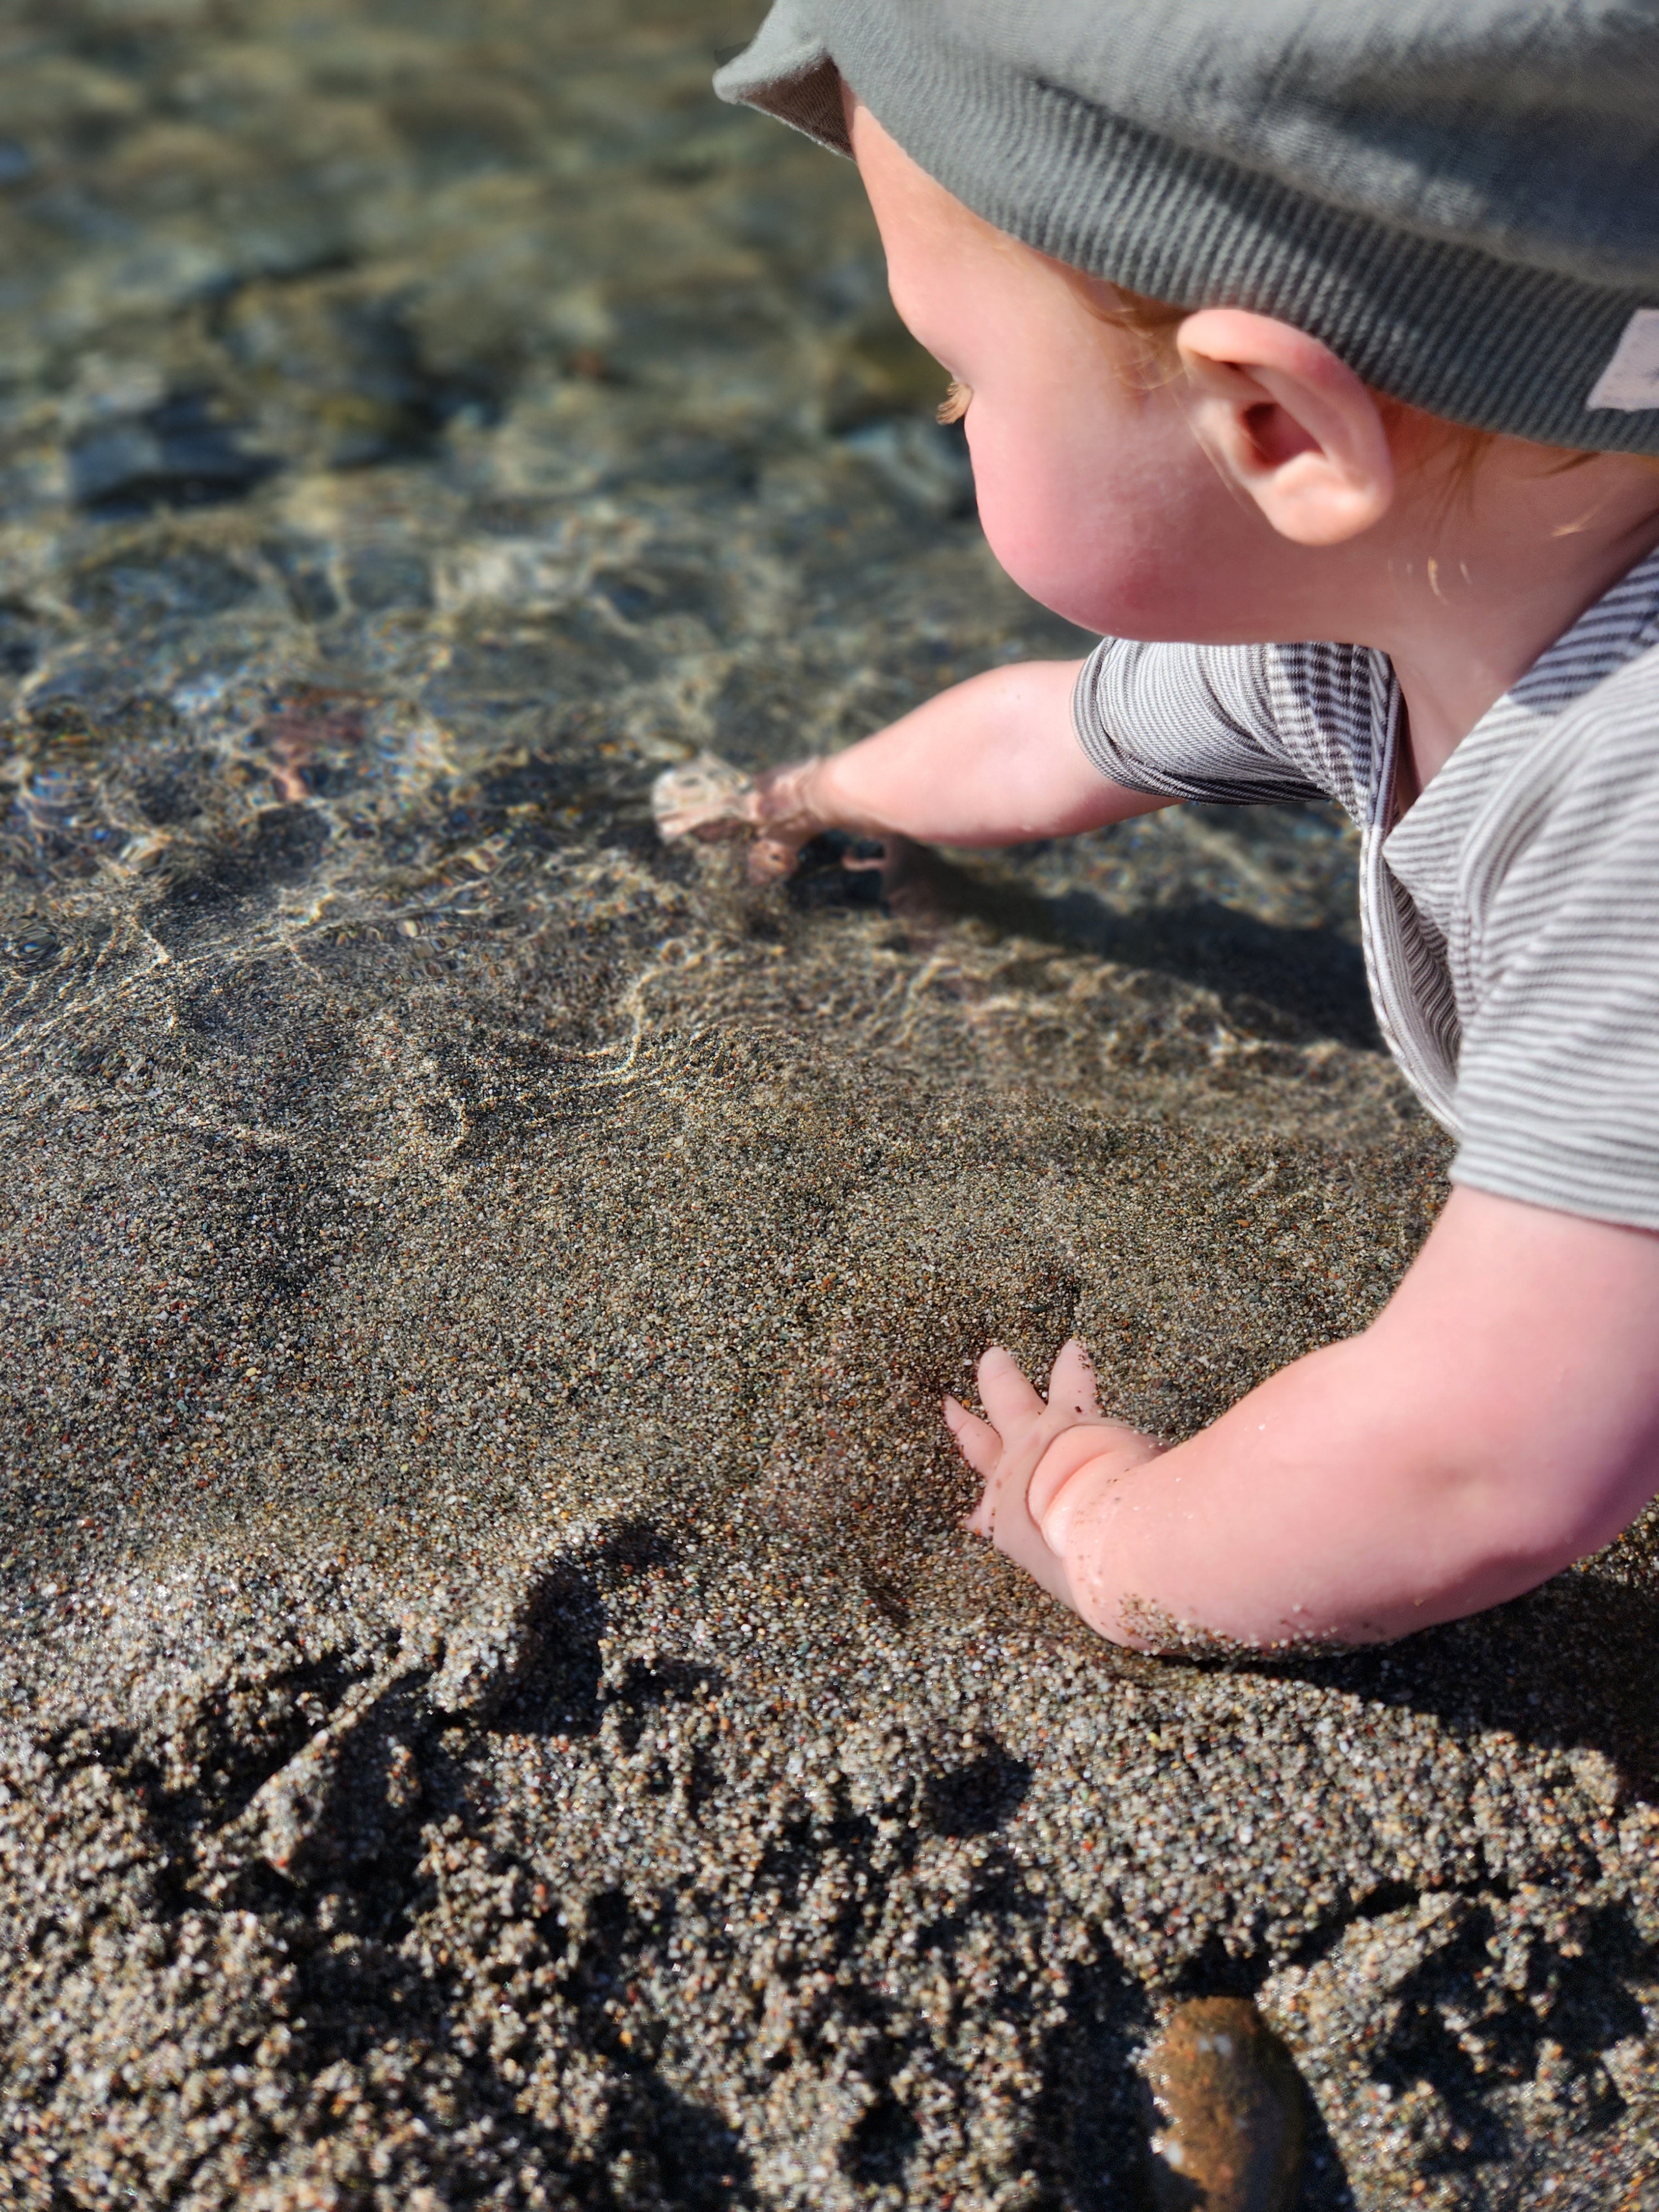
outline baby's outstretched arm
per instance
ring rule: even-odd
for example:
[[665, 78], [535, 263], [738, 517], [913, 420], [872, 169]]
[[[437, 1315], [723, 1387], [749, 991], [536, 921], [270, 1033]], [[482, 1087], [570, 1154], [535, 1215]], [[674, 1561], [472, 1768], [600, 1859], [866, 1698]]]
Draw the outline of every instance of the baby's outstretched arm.
[[987, 1488], [971, 1522], [1106, 1638], [1145, 1648], [1351, 1644], [1387, 1639], [1515, 1597], [1612, 1538], [1659, 1488], [1659, 1237], [1459, 1187], [1395, 1297], [1368, 1331], [1281, 1370], [1198, 1436], [1169, 1450], [1099, 1414], [1085, 1352], [1070, 1344], [1056, 1363], [1046, 1407], [1006, 1352], [993, 1347], [979, 1368], [987, 1421], [946, 1401], [946, 1419]]
[[[769, 769], [740, 789], [736, 817], [757, 830], [750, 871], [761, 878], [787, 873], [808, 839], [830, 829], [961, 846], [994, 846], [1078, 833], [1170, 803], [1111, 783], [1090, 763], [1073, 733], [1071, 703], [1080, 663], [1030, 662], [988, 671], [935, 696], [913, 712], [841, 753]], [[718, 798], [706, 816], [659, 811], [665, 836], [684, 836], [734, 816]]]

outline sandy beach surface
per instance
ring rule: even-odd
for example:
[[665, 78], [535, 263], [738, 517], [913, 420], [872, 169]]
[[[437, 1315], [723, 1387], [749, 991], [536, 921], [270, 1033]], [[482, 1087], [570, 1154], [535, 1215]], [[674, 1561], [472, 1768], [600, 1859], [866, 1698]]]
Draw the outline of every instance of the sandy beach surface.
[[652, 777], [706, 747], [745, 768], [848, 738], [975, 668], [1085, 645], [999, 578], [978, 535], [963, 447], [928, 416], [942, 380], [896, 328], [850, 170], [706, 92], [751, 20], [721, 0], [58, 0], [0, 9], [0, 2203], [383, 2212], [482, 2205], [623, 2212], [1106, 2212], [1148, 2203], [1144, 2053], [1183, 1998], [1250, 1996], [1296, 2060], [1306, 2097], [1305, 2212], [1633, 2212], [1659, 2205], [1659, 1572], [1651, 1528], [1498, 1613], [1358, 1657], [1182, 1666], [1103, 1647], [959, 1529], [971, 1492], [935, 1413], [993, 1336], [1036, 1362], [1080, 1333], [1115, 1408], [1173, 1437], [1296, 1353], [1359, 1328], [1387, 1297], [1441, 1202], [1447, 1152], [1377, 1047], [1353, 927], [1352, 843], [1330, 817], [1197, 810], [1014, 854], [927, 858], [884, 905], [824, 854], [788, 889], [752, 891], [731, 848], [664, 850], [648, 811]]

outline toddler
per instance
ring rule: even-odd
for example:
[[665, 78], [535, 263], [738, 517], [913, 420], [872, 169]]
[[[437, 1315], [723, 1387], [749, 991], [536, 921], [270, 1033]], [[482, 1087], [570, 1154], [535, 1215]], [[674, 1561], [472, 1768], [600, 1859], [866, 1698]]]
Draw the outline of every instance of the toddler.
[[[955, 380], [989, 544], [1020, 586], [1104, 641], [1081, 664], [1034, 663], [981, 674], [841, 754], [771, 771], [742, 795], [757, 871], [780, 872], [824, 828], [981, 846], [1074, 834], [1176, 802], [1337, 799], [1360, 827], [1366, 964], [1382, 1035], [1422, 1101], [1458, 1138], [1450, 1199], [1419, 1257], [1374, 1325], [1277, 1373], [1201, 1433], [1170, 1449], [1100, 1414], [1088, 1353], [1068, 1342], [1041, 1395], [998, 1346], [979, 1362], [982, 1419], [947, 1399], [945, 1417], [985, 1489], [972, 1523], [1107, 1638], [1153, 1650], [1382, 1640], [1515, 1596], [1613, 1536], [1659, 1486], [1659, 14], [1599, 0], [1273, 0], [1248, 9], [1230, 0], [782, 0], [718, 85], [856, 159], [881, 233], [897, 312]], [[669, 835], [709, 825], [684, 786], [665, 794]]]

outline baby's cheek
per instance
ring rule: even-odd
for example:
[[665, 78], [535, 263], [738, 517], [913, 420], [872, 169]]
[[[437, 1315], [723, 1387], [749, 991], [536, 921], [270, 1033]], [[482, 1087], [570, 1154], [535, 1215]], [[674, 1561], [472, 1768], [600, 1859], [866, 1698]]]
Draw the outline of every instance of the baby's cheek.
[[1085, 476], [1075, 469], [1060, 482], [1042, 469], [1024, 474], [1009, 466], [979, 477], [979, 513], [987, 539], [998, 562], [1021, 589], [1045, 607], [1085, 629], [1122, 635], [1170, 635], [1163, 562], [1139, 520], [1088, 497]]
[[1030, 596], [1059, 611], [1059, 602], [1076, 596], [1082, 584], [1076, 553], [1079, 540], [1076, 487], [1055, 484], [1049, 455], [1023, 449], [1020, 441], [988, 435], [972, 442], [978, 513], [988, 544], [1001, 567]]
[[980, 393], [966, 416], [981, 526], [999, 563], [1031, 598], [1085, 629], [1130, 638], [1200, 638], [1216, 635], [1218, 582], [1244, 552], [1257, 553], [1258, 523], [1244, 518], [1183, 422], [1121, 415], [1103, 401], [1098, 420], [1079, 421], [1056, 408], [1013, 406]]

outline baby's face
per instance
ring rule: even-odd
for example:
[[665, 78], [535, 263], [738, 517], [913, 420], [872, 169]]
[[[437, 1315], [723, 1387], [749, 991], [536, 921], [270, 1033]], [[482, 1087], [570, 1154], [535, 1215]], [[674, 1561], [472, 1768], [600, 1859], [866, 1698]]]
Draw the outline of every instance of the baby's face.
[[1086, 282], [984, 223], [925, 173], [857, 101], [848, 101], [853, 144], [887, 253], [890, 286], [897, 311], [915, 337], [974, 394], [965, 418], [984, 530], [999, 562], [1032, 597], [1087, 629], [1133, 637], [1222, 641], [1261, 635], [1284, 547], [1253, 507], [1229, 489], [1191, 432], [1180, 376], [1146, 390], [1136, 372], [1141, 341], [1090, 312]]

